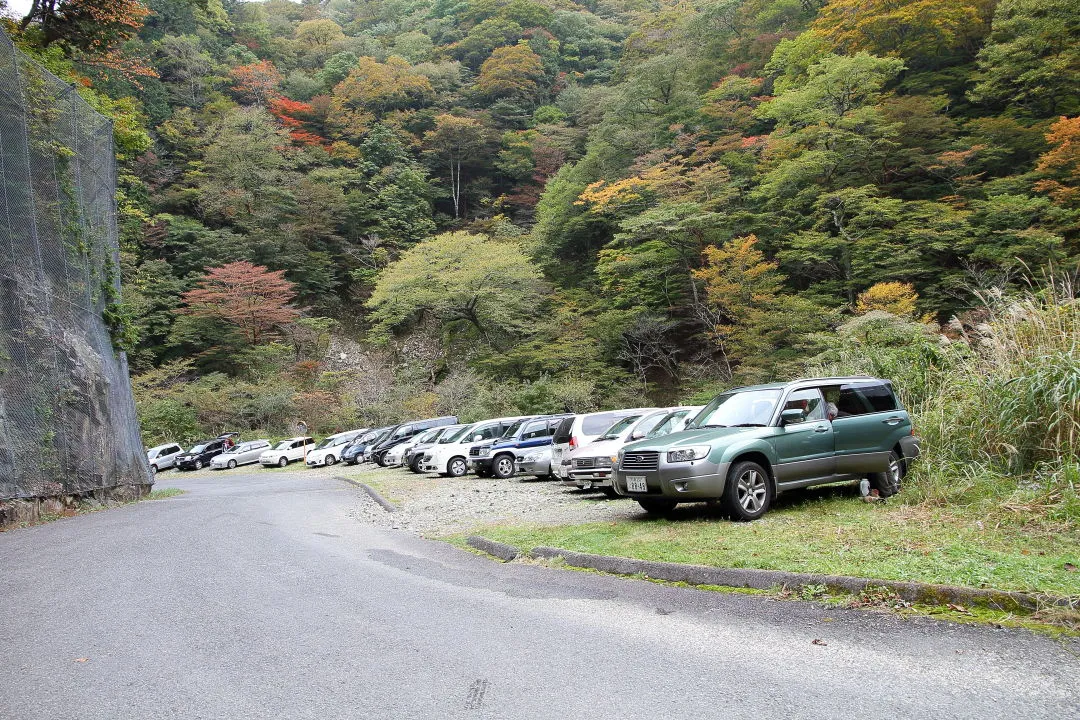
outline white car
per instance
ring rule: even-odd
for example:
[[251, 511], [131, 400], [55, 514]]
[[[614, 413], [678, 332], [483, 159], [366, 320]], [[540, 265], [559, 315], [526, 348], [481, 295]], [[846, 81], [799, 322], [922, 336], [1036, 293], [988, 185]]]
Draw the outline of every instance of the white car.
[[421, 470], [425, 472], [435, 472], [453, 477], [460, 477], [466, 474], [468, 467], [469, 450], [475, 445], [498, 438], [516, 421], [523, 419], [522, 415], [481, 421], [441, 439], [427, 451], [420, 463]]
[[618, 420], [629, 415], [638, 415], [658, 408], [635, 408], [604, 411], [578, 415], [564, 419], [557, 429], [552, 439], [551, 466], [551, 474], [564, 482], [568, 479], [570, 464], [569, 454], [602, 434]]
[[[612, 459], [625, 444], [646, 438], [659, 425], [670, 420], [673, 413], [681, 412], [685, 415], [694, 408], [687, 406], [643, 411], [625, 417], [616, 422], [602, 435], [595, 440], [580, 447], [570, 453], [570, 465], [567, 478], [563, 483], [585, 489], [599, 488], [613, 498], [616, 494], [612, 486], [611, 475]], [[668, 422], [668, 428], [673, 424]]]
[[415, 445], [428, 441], [439, 435], [444, 428], [442, 427], [436, 427], [428, 430], [390, 448], [383, 457], [384, 466], [389, 467], [395, 467], [403, 464], [405, 453]]
[[290, 462], [301, 460], [305, 457], [306, 451], [311, 449], [315, 443], [314, 439], [310, 437], [296, 437], [281, 441], [271, 449], [264, 452], [259, 456], [259, 463], [265, 466], [273, 466], [286, 467]]
[[147, 452], [147, 457], [150, 468], [152, 474], [156, 474], [158, 471], [174, 467], [176, 456], [182, 453], [184, 449], [178, 444], [172, 443], [162, 445], [151, 448]]
[[218, 470], [223, 469], [231, 469], [241, 465], [258, 462], [261, 454], [271, 447], [271, 443], [267, 438], [240, 443], [229, 450], [212, 458], [210, 462], [210, 468]]
[[309, 467], [332, 466], [340, 459], [345, 446], [367, 431], [367, 429], [360, 429], [334, 434], [325, 438], [307, 453], [306, 463]]

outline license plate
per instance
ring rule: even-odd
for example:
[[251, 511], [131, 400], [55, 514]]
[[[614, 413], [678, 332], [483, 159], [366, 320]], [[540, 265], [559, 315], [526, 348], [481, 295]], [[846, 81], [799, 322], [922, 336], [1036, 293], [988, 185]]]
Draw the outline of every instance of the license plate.
[[626, 480], [627, 484], [627, 490], [630, 492], [647, 492], [647, 487], [646, 478], [642, 476], [627, 476]]

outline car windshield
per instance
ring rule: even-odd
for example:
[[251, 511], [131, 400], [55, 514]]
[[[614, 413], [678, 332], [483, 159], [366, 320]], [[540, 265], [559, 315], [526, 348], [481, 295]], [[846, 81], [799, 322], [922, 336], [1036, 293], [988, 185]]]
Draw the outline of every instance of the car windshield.
[[201, 453], [205, 451], [207, 446], [204, 444], [194, 446], [191, 450], [188, 451], [191, 453]]
[[619, 438], [627, 429], [633, 425], [640, 419], [641, 415], [631, 415], [621, 419], [613, 425], [602, 435], [597, 440], [611, 440]]
[[333, 445], [338, 442], [338, 438], [328, 437], [318, 443], [313, 449], [314, 450], [322, 449]]
[[463, 426], [462, 428], [438, 440], [440, 444], [447, 444], [455, 442], [460, 438], [465, 436], [474, 426]]
[[678, 410], [670, 413], [662, 418], [652, 431], [648, 433], [647, 437], [651, 438], [663, 436], [672, 433], [676, 427], [680, 425], [681, 421], [689, 412], [689, 410]]
[[422, 433], [418, 438], [416, 444], [419, 444], [433, 441], [442, 432], [442, 428], [434, 428]]
[[397, 429], [392, 435], [391, 439], [399, 439], [407, 437], [412, 433], [412, 426], [406, 425]]
[[501, 438], [511, 438], [515, 437], [518, 431], [521, 427], [524, 424], [525, 420], [520, 420], [513, 423], [502, 433]]
[[286, 450], [291, 448], [293, 441], [291, 440], [287, 440], [278, 443], [274, 448], [276, 450]]
[[777, 401], [781, 394], [781, 389], [764, 389], [748, 391], [725, 393], [718, 396], [701, 411], [688, 426], [687, 429], [708, 428], [765, 426], [770, 422]]

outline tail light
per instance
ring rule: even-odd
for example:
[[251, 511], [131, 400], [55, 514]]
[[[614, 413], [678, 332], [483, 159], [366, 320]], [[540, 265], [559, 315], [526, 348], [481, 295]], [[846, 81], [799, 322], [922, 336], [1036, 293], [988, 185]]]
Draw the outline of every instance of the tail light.
[[569, 442], [569, 446], [572, 450], [573, 449], [577, 447], [577, 442], [575, 437], [571, 435]]

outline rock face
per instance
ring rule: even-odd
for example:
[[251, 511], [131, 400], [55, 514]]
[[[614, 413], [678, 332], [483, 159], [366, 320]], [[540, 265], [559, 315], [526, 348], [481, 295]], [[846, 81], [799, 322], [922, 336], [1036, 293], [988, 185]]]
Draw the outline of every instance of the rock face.
[[105, 317], [119, 300], [116, 210], [116, 178], [111, 122], [88, 106], [77, 93], [24, 56], [0, 32], [0, 501], [125, 493], [137, 495], [152, 483], [141, 442], [124, 354], [115, 350]]

